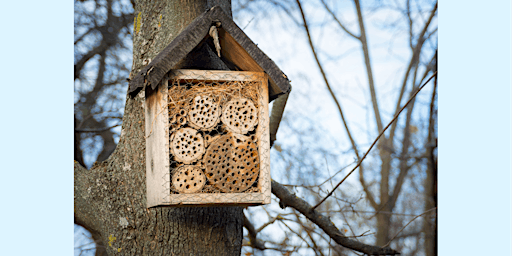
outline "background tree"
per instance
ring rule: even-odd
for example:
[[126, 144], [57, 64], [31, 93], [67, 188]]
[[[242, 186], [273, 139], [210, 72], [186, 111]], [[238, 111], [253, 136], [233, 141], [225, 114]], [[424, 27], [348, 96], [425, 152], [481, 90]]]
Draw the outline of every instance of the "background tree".
[[[280, 131], [288, 137], [278, 139], [272, 152], [273, 178], [288, 183], [287, 187], [310, 203], [302, 208], [278, 182], [272, 182], [275, 204], [247, 210], [245, 219], [240, 208], [218, 209], [212, 214], [201, 210], [145, 209], [144, 192], [133, 188], [144, 188], [145, 167], [143, 130], [142, 97], [131, 99], [125, 97], [129, 60], [130, 39], [133, 35], [133, 75], [172, 40], [161, 35], [177, 35], [192, 19], [214, 4], [226, 4], [230, 1], [190, 1], [184, 9], [177, 1], [139, 2], [111, 1], [77, 1], [75, 11], [75, 140], [80, 147], [75, 148], [75, 160], [87, 166], [106, 159], [116, 146], [121, 130], [117, 126], [123, 116], [122, 135], [115, 153], [106, 161], [86, 170], [75, 164], [75, 183], [79, 185], [75, 193], [75, 222], [90, 229], [99, 255], [103, 252], [126, 254], [184, 252], [194, 249], [186, 246], [198, 242], [191, 238], [183, 240], [176, 233], [202, 235], [225, 213], [233, 215], [232, 220], [212, 229], [219, 237], [208, 237], [209, 245], [201, 244], [195, 249], [204, 250], [217, 239], [226, 242], [217, 249], [240, 255], [241, 236], [228, 237], [246, 228], [243, 253], [276, 252], [324, 255], [344, 255], [353, 251], [346, 249], [348, 241], [357, 240], [371, 244], [384, 245], [413, 218], [422, 212], [435, 213], [435, 190], [430, 189], [435, 180], [436, 144], [436, 89], [432, 90], [428, 101], [409, 104], [405, 113], [390, 129], [359, 170], [358, 182], [349, 179], [344, 185], [350, 189], [339, 189], [313, 212], [309, 210], [341, 179], [339, 174], [350, 170], [354, 161], [347, 161], [347, 155], [353, 154], [358, 162], [364, 151], [386, 124], [385, 118], [391, 119], [408, 98], [426, 79], [435, 67], [436, 29], [436, 4], [429, 2], [403, 1], [395, 4], [386, 2], [368, 3], [369, 8], [357, 1], [353, 1], [354, 20], [342, 22], [341, 11], [348, 7], [322, 1], [312, 5], [296, 1], [235, 1], [235, 20], [241, 20], [238, 26], [251, 28], [265, 25], [267, 12], [283, 16], [280, 24], [300, 32], [295, 38], [305, 42], [321, 75], [320, 79], [333, 99], [344, 128], [338, 135], [346, 134], [350, 144], [332, 145], [324, 141], [340, 139], [315, 124], [327, 121], [297, 106], [309, 100], [302, 94], [309, 89], [303, 83], [313, 80], [310, 73], [301, 70], [288, 72], [282, 60], [292, 56], [273, 57], [290, 77], [299, 77], [299, 82], [293, 78], [294, 96], [290, 98]], [[368, 104], [363, 102], [364, 109], [373, 114], [374, 121], [365, 126], [346, 120], [340, 102], [347, 102], [347, 96], [339, 97], [339, 91], [345, 87], [334, 79], [336, 71], [329, 67], [344, 57], [317, 41], [321, 32], [337, 26], [337, 35], [345, 35], [358, 43], [367, 76]], [[371, 60], [367, 18], [382, 10], [393, 11], [396, 20], [382, 24], [382, 30], [409, 34], [411, 53], [400, 87], [384, 88], [387, 94], [399, 92], [394, 105], [378, 96], [379, 83], [375, 81]], [[390, 246], [410, 255], [424, 251], [428, 256], [435, 233], [435, 218], [424, 218], [424, 222], [414, 221], [394, 239]], [[189, 214], [203, 220], [197, 225], [181, 225]], [[318, 222], [318, 215], [329, 216], [336, 226]], [[308, 11], [324, 13], [328, 20], [318, 21], [318, 14], [309, 16]], [[340, 239], [340, 230], [353, 238], [349, 240]], [[132, 28], [134, 18], [140, 20], [141, 27], [137, 32], [137, 24]], [[176, 12], [180, 6], [183, 18], [177, 20]], [[161, 13], [165, 21], [159, 27], [157, 19]], [[273, 29], [266, 26], [264, 33], [270, 35]], [[318, 109], [324, 110], [330, 106], [320, 105]], [[284, 211], [276, 206], [290, 206]], [[116, 21], [122, 26], [108, 25]], [[125, 112], [121, 110], [126, 98]], [[173, 243], [184, 245], [177, 248]], [[351, 130], [356, 125], [358, 132]], [[208, 220], [207, 216], [218, 216]]]
[[114, 150], [119, 139], [119, 128], [116, 133], [113, 128], [120, 126], [122, 118], [126, 87], [126, 79], [129, 75], [132, 45], [132, 40], [133, 8], [134, 1], [108, 0], [110, 1], [75, 1], [75, 64], [74, 68], [75, 90], [75, 159], [85, 166], [90, 167], [94, 161], [104, 161]]

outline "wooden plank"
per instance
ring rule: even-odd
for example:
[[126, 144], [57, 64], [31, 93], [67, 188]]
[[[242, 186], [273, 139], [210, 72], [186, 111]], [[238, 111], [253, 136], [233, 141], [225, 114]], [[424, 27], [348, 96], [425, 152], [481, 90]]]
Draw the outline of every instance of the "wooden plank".
[[[248, 68], [255, 68], [254, 63], [256, 64], [269, 75], [270, 80], [269, 93], [271, 101], [276, 98], [281, 94], [290, 91], [291, 87], [288, 78], [268, 56], [262, 51], [257, 46], [230, 18], [225, 15], [219, 15], [219, 19], [223, 25], [219, 30], [218, 28], [221, 45], [224, 44], [229, 45], [233, 48], [237, 48], [240, 50], [231, 49], [227, 49], [227, 51], [234, 50], [243, 57], [236, 55], [231, 55], [230, 61], [234, 63], [238, 60], [238, 64], [244, 65]], [[224, 30], [228, 33], [223, 33]], [[223, 40], [228, 42], [222, 42]], [[248, 59], [251, 59], [253, 63]]]
[[258, 185], [260, 186], [260, 190], [263, 196], [263, 204], [269, 204], [271, 201], [271, 184], [270, 161], [270, 146], [269, 123], [268, 96], [268, 85], [267, 83], [268, 79], [263, 79], [262, 84], [259, 89], [259, 114], [257, 135], [258, 137], [258, 147], [260, 158], [260, 173]]
[[160, 205], [163, 199], [168, 196], [170, 190], [169, 159], [169, 127], [168, 122], [167, 91], [167, 83], [166, 81], [155, 90], [146, 87], [145, 116], [146, 156], [146, 174], [147, 206], [148, 208], [153, 206]]
[[242, 69], [242, 70], [247, 71], [257, 71], [262, 72], [264, 71], [239, 43], [228, 33], [222, 28], [218, 30], [219, 34], [220, 41], [221, 49], [221, 55], [225, 57]]
[[179, 205], [188, 204], [192, 205], [197, 204], [227, 204], [225, 205], [234, 204], [261, 204], [263, 201], [263, 193], [196, 193], [194, 194], [176, 194], [169, 197], [169, 201], [163, 202], [163, 204], [172, 205]]
[[[258, 71], [262, 72], [265, 71], [249, 54], [231, 35], [221, 28], [222, 29], [218, 29], [219, 33], [221, 48], [221, 55], [243, 70], [246, 71]], [[269, 79], [270, 82], [269, 95], [276, 98], [278, 94], [283, 93], [282, 89], [274, 82], [274, 79]]]
[[195, 204], [183, 203], [179, 203], [181, 204], [168, 205], [170, 204], [164, 205], [164, 204], [157, 206], [160, 207], [241, 207], [258, 206], [262, 204], [260, 203], [214, 203], [216, 204], [210, 203], [199, 203]]
[[[261, 80], [267, 78], [263, 72], [238, 71], [208, 70], [200, 70], [180, 69], [175, 70], [171, 70], [168, 75], [174, 79], [198, 80], [219, 81], [248, 81]], [[268, 103], [265, 104], [268, 105]]]

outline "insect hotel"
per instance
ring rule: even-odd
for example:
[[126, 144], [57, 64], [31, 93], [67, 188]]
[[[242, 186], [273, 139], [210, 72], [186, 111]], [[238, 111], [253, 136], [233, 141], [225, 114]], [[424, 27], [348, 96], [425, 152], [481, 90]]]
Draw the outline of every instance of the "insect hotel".
[[[269, 129], [269, 117], [268, 104], [279, 96], [290, 91], [289, 81], [273, 61], [269, 59], [219, 7], [213, 7], [198, 17], [187, 27], [160, 53], [130, 81], [129, 92], [132, 97], [144, 89], [145, 105], [146, 168], [147, 207], [164, 206], [202, 206], [223, 205], [250, 206], [270, 203], [271, 193]], [[208, 47], [232, 71], [180, 69], [184, 59], [197, 53], [201, 47]]]

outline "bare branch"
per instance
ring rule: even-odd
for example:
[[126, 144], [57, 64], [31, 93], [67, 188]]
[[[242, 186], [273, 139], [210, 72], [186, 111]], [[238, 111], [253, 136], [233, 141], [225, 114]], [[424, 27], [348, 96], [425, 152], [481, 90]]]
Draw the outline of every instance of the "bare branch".
[[[367, 198], [373, 208], [376, 209], [379, 207], [376, 201], [375, 200], [373, 195], [368, 186], [364, 177], [364, 170], [362, 164], [359, 169], [359, 179]], [[358, 157], [358, 161], [361, 161], [360, 157], [359, 159]]]
[[369, 153], [373, 147], [391, 124], [397, 119], [400, 114], [415, 97], [424, 87], [437, 73], [437, 70], [417, 91], [413, 94], [409, 100], [400, 110], [390, 122], [381, 132], [374, 141], [370, 147], [362, 158], [354, 168], [354, 169], [349, 172], [344, 179], [340, 181], [334, 189], [323, 199], [316, 205], [312, 208], [314, 209], [316, 208], [335, 192], [334, 191], [348, 178], [348, 176], [351, 174], [358, 168]]
[[280, 204], [281, 208], [292, 207], [301, 213], [312, 222], [316, 224], [330, 237], [340, 245], [369, 255], [396, 255], [400, 253], [388, 247], [384, 248], [368, 245], [348, 238], [340, 232], [328, 217], [324, 216], [315, 210], [304, 200], [289, 192], [286, 188], [276, 181], [273, 180], [271, 185], [273, 194], [280, 199]]
[[367, 71], [368, 80], [371, 98], [373, 108], [377, 126], [379, 132], [382, 131], [383, 127], [377, 100], [376, 92], [370, 60], [370, 56], [368, 46], [367, 36], [366, 35], [364, 22], [360, 5], [359, 0], [354, 0], [354, 4], [355, 4], [358, 17], [358, 21], [360, 29], [360, 39], [363, 52], [364, 56], [365, 64]]
[[435, 208], [430, 209], [419, 215], [418, 215], [411, 220], [401, 229], [397, 233], [387, 244], [383, 246], [383, 248], [389, 246], [389, 245], [401, 232], [404, 229], [417, 218], [422, 216], [436, 209], [437, 209], [437, 207], [433, 207]]
[[111, 25], [108, 27], [113, 29], [109, 32], [107, 27], [98, 27], [94, 29], [102, 33], [102, 39], [100, 44], [79, 58], [76, 62], [74, 68], [74, 79], [76, 80], [80, 77], [80, 73], [86, 62], [96, 55], [105, 52], [112, 46], [120, 42], [118, 36], [122, 28], [128, 26], [133, 20], [133, 14], [124, 14], [118, 17], [111, 15], [112, 10], [108, 7], [107, 11], [110, 12], [106, 24]]
[[102, 43], [94, 48], [90, 51], [88, 52], [79, 59], [74, 66], [74, 78], [75, 80], [79, 78], [80, 77], [80, 73], [82, 69], [86, 62], [90, 60], [90, 59], [98, 54], [101, 54], [105, 52], [109, 47], [110, 46], [106, 43]]
[[[402, 149], [400, 155], [401, 160], [399, 166], [400, 171], [398, 176], [396, 180], [395, 186], [391, 195], [389, 199], [389, 209], [393, 209], [395, 205], [397, 200], [403, 184], [410, 168], [407, 164], [407, 155], [409, 154], [410, 138], [411, 135], [410, 130], [410, 124], [412, 119], [412, 115], [414, 104], [414, 99], [407, 108], [407, 113], [402, 144]], [[431, 69], [427, 67], [427, 68], [424, 72], [423, 78], [427, 76], [427, 74], [431, 72]], [[413, 88], [412, 92], [416, 90], [414, 87], [415, 81], [413, 81]], [[418, 70], [418, 65], [416, 65], [415, 72], [415, 74]], [[385, 205], [381, 205], [382, 208]], [[414, 76], [416, 79], [416, 74]]]
[[312, 235], [312, 233], [316, 233], [313, 231], [315, 230], [311, 228], [306, 226], [301, 220], [299, 215], [295, 210], [294, 212], [297, 223], [301, 226], [304, 231], [305, 231], [313, 245], [312, 248], [317, 255], [320, 254], [321, 256], [325, 256], [324, 255], [322, 251], [319, 247]]
[[264, 250], [267, 249], [264, 244], [264, 243], [259, 240], [256, 238], [258, 231], [256, 231], [253, 225], [247, 218], [244, 213], [244, 226], [247, 230], [248, 232], [248, 236], [250, 241], [250, 245], [255, 248], [260, 250]]
[[284, 219], [281, 217], [282, 216], [278, 214], [277, 216], [273, 218], [269, 221], [261, 226], [261, 227], [256, 230], [257, 233], [261, 232], [261, 231], [269, 225], [274, 223], [277, 220]]
[[308, 248], [312, 248], [315, 253], [315, 255], [318, 255], [317, 250], [314, 249], [313, 246], [312, 246], [303, 238], [301, 234], [300, 234], [296, 231], [294, 230], [290, 227], [283, 221], [280, 222], [289, 230], [299, 238], [305, 243], [306, 243], [306, 244]]
[[347, 168], [351, 165], [357, 162], [355, 161], [343, 167], [338, 171], [332, 175], [329, 174], [330, 177], [321, 183], [317, 185], [301, 185], [287, 184], [283, 184], [281, 185], [288, 186], [296, 187], [309, 188], [315, 188], [323, 186], [326, 183], [330, 181], [338, 174]]
[[408, 28], [409, 32], [409, 45], [412, 50], [414, 50], [413, 41], [414, 36], [413, 35], [413, 21], [411, 17], [410, 2], [410, 0], [407, 0], [406, 3], [406, 14], [409, 26]]
[[[428, 30], [428, 28], [435, 15], [437, 8], [437, 1], [431, 12], [430, 16], [428, 20], [423, 27], [422, 31], [418, 37], [418, 40], [412, 55], [404, 76], [400, 93], [396, 104], [395, 113], [398, 113], [400, 106], [401, 101], [404, 94], [411, 69], [413, 68], [419, 58], [424, 41], [425, 34]], [[392, 142], [395, 134], [397, 123], [394, 123], [391, 128], [389, 135], [389, 140]]]
[[101, 128], [95, 129], [75, 129], [75, 132], [80, 133], [97, 133], [106, 131], [116, 127], [122, 126], [119, 124], [117, 124], [110, 127]]
[[[322, 65], [318, 57], [314, 46], [312, 40], [309, 30], [309, 27], [304, 13], [301, 4], [299, 0], [296, 0], [302, 16], [303, 21], [303, 25], [306, 31], [308, 39], [309, 44], [317, 64], [323, 77], [325, 83], [329, 92], [335, 103], [337, 107], [348, 137], [350, 141], [357, 158], [360, 162], [360, 159], [355, 140], [353, 138], [347, 123], [344, 116], [343, 111], [339, 102], [332, 89], [325, 73]], [[375, 203], [375, 201], [371, 195], [372, 194], [368, 194], [370, 201]]]
[[336, 22], [337, 22], [340, 27], [344, 31], [348, 34], [354, 38], [361, 41], [360, 36], [357, 36], [348, 30], [339, 20], [333, 12], [327, 5], [325, 2], [325, 0], [321, 0], [321, 1], [325, 8], [331, 15]]
[[90, 34], [95, 28], [89, 28], [86, 32], [79, 36], [80, 37], [76, 39], [74, 43], [75, 45], [79, 42], [86, 36]]

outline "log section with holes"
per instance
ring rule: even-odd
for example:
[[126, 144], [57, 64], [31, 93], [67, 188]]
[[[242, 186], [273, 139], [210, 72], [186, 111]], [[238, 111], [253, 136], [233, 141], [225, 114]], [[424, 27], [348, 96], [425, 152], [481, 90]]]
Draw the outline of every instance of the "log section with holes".
[[169, 205], [176, 206], [209, 206], [229, 205], [244, 206], [266, 204], [270, 203], [271, 190], [269, 145], [268, 88], [268, 77], [264, 72], [185, 70], [171, 70], [155, 91], [147, 87], [145, 95], [146, 128], [147, 203], [148, 207]]

